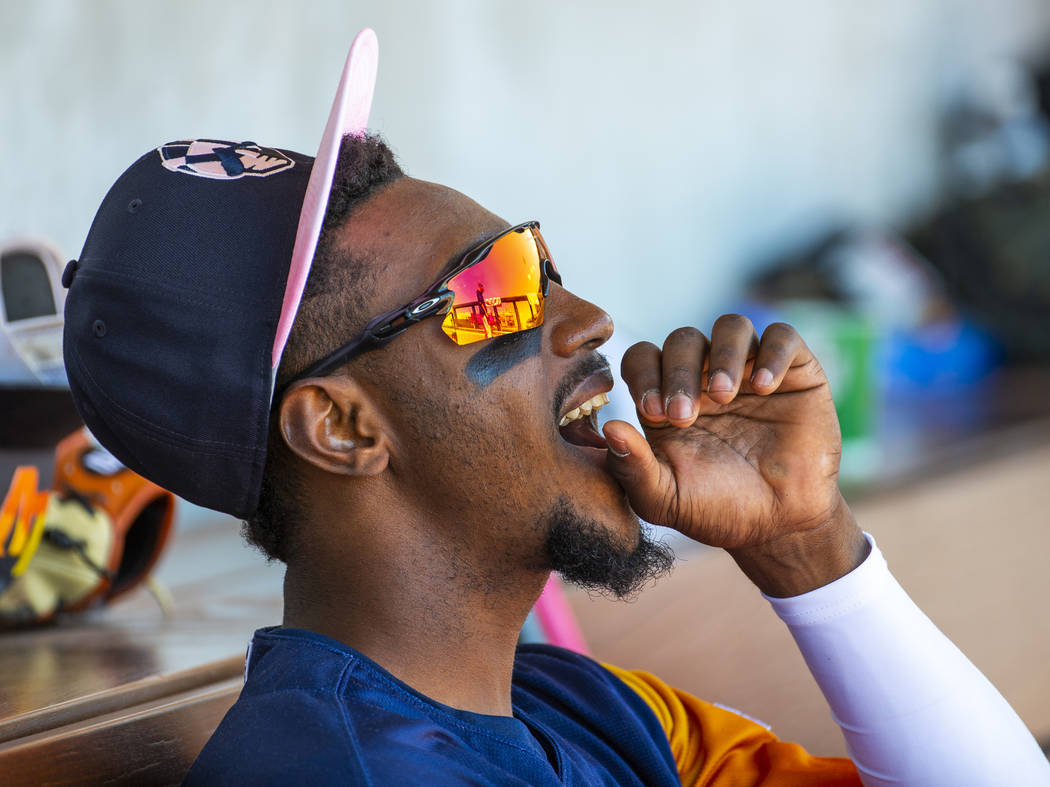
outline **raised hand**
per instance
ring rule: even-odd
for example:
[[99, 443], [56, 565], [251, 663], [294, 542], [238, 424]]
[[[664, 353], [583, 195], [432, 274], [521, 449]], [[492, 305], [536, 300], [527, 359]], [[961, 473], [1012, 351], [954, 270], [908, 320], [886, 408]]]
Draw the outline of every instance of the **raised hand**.
[[662, 349], [646, 341], [630, 347], [621, 368], [642, 422], [646, 436], [620, 420], [605, 425], [609, 469], [624, 487], [635, 510], [648, 521], [673, 527], [698, 541], [728, 549], [747, 574], [770, 595], [792, 595], [826, 583], [854, 568], [867, 553], [867, 546], [836, 486], [841, 442], [829, 386], [820, 365], [794, 329], [781, 323], [770, 326], [760, 340], [749, 320], [736, 314], [718, 318], [709, 339], [695, 328], [681, 328], [669, 334]]

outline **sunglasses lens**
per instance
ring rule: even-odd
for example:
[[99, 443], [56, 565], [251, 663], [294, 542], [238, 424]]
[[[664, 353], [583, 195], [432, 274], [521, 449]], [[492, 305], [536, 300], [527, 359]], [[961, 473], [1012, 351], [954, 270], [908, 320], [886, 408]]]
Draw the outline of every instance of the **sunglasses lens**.
[[537, 237], [530, 228], [522, 231], [513, 231], [499, 238], [481, 261], [453, 277], [447, 286], [454, 292], [453, 306], [443, 319], [442, 330], [457, 343], [463, 345], [501, 335], [530, 329], [543, 324], [544, 298], [542, 291], [541, 261]]

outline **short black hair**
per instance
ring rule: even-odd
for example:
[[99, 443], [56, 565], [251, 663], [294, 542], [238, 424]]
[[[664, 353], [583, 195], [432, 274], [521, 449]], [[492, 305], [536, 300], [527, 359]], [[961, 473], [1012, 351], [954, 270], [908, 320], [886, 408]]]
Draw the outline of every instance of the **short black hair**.
[[[276, 375], [275, 390], [280, 391], [294, 376], [344, 343], [358, 331], [370, 315], [359, 314], [375, 268], [366, 259], [346, 254], [335, 249], [334, 230], [342, 226], [355, 209], [383, 187], [404, 176], [390, 148], [379, 135], [369, 134], [362, 136], [345, 136], [342, 141], [324, 222], [299, 309]], [[244, 523], [242, 531], [246, 539], [271, 559], [287, 562], [292, 550], [291, 525], [302, 516], [306, 503], [303, 485], [289, 451], [277, 429], [276, 407], [280, 403], [275, 401], [275, 411], [271, 413], [268, 452], [257, 509]]]

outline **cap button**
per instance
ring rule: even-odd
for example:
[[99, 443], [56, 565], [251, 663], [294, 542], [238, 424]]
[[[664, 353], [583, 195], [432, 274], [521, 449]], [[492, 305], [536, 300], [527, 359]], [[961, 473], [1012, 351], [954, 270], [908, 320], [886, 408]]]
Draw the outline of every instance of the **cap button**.
[[76, 273], [78, 266], [78, 261], [74, 259], [68, 261], [62, 274], [61, 281], [63, 287], [67, 289], [70, 287]]

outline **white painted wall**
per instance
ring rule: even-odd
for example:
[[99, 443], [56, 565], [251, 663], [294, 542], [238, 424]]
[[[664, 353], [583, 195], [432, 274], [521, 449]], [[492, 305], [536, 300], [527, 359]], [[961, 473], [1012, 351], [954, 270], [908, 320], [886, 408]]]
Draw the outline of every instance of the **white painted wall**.
[[5, 0], [0, 6], [0, 241], [16, 233], [48, 236], [71, 256], [78, 254], [96, 207], [115, 177], [141, 153], [168, 140], [197, 136], [249, 139], [311, 153], [320, 135], [347, 45], [359, 26], [374, 26], [382, 51], [372, 126], [386, 134], [410, 174], [456, 186], [511, 221], [539, 217], [569, 286], [607, 307], [631, 334], [658, 337], [683, 321], [709, 326], [714, 311], [729, 302], [742, 276], [764, 252], [805, 237], [836, 218], [881, 225], [898, 221], [930, 201], [937, 184], [935, 123], [941, 103], [997, 57], [1036, 52], [1049, 40], [1050, 7], [1045, 0], [669, 0], [651, 3], [456, 0], [371, 3], [331, 0], [285, 2]]

